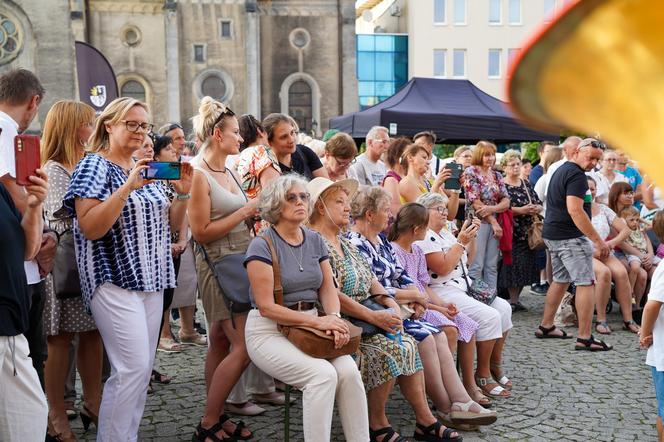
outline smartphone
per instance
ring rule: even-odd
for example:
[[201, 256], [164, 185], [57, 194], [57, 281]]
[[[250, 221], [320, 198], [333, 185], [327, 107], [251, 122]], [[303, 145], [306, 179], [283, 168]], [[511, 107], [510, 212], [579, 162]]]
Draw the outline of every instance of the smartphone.
[[476, 212], [474, 208], [472, 205], [467, 205], [466, 207], [465, 214], [465, 218], [471, 222], [476, 218]]
[[179, 180], [181, 177], [181, 162], [166, 162], [152, 161], [147, 163], [148, 168], [143, 170], [143, 176], [145, 179], [160, 180]]
[[14, 140], [16, 182], [18, 185], [25, 186], [32, 184], [29, 180], [29, 176], [36, 176], [36, 170], [41, 166], [40, 157], [40, 140], [39, 136], [33, 135], [17, 135]]
[[444, 167], [445, 169], [449, 169], [452, 173], [450, 177], [445, 181], [444, 188], [451, 190], [457, 190], [461, 189], [460, 177], [463, 169], [462, 165], [455, 162], [448, 162]]

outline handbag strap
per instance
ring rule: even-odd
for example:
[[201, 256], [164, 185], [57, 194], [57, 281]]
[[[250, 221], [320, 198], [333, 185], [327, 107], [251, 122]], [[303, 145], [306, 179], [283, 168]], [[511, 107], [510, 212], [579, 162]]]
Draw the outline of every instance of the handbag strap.
[[261, 236], [266, 242], [270, 251], [272, 259], [273, 274], [274, 282], [274, 286], [273, 291], [276, 304], [283, 306], [283, 289], [281, 279], [280, 267], [278, 257], [272, 240], [269, 235], [266, 234]]
[[530, 206], [531, 204], [532, 206], [532, 201], [529, 190], [528, 189], [526, 185], [524, 180], [522, 179], [521, 178], [521, 183], [528, 198]]

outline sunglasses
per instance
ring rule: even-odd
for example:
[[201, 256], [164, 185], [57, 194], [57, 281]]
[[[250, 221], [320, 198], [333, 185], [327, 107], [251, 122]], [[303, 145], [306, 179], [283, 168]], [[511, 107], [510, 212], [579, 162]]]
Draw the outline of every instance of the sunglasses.
[[212, 131], [214, 131], [214, 129], [225, 116], [235, 116], [235, 114], [229, 107], [225, 107], [224, 111], [222, 111], [218, 117], [217, 117], [212, 126]]
[[587, 146], [591, 146], [595, 148], [598, 148], [604, 151], [605, 150], [607, 149], [607, 145], [601, 141], [593, 140], [588, 143], [581, 146], [579, 147]]
[[286, 201], [289, 203], [294, 204], [299, 200], [300, 200], [304, 203], [308, 203], [310, 199], [310, 194], [306, 192], [301, 192], [299, 193], [288, 193], [286, 196]]
[[183, 130], [183, 128], [180, 124], [176, 123], [171, 123], [164, 132], [164, 134], [165, 134], [175, 129], [179, 129]]

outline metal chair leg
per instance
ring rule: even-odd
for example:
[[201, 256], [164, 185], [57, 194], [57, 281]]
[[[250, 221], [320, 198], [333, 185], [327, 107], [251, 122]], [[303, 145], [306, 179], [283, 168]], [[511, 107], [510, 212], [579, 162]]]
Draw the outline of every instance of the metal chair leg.
[[290, 400], [291, 386], [285, 383], [284, 395], [285, 393], [285, 398], [284, 421], [284, 442], [289, 442], [289, 438], [290, 412], [290, 404], [291, 404]]

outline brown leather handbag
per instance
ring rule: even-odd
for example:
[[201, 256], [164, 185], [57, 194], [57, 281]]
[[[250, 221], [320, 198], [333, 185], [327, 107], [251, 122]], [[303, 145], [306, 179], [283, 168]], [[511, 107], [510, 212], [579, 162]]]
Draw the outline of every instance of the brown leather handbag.
[[[532, 250], [542, 250], [546, 248], [542, 235], [543, 227], [543, 220], [540, 214], [532, 214], [531, 217], [531, 223], [527, 231], [527, 236], [529, 248]], [[522, 179], [522, 186], [528, 198], [530, 204], [532, 204], [532, 201], [530, 193], [524, 181]]]
[[[350, 332], [350, 341], [340, 348], [335, 348], [334, 343], [334, 336], [325, 334], [326, 332], [314, 328], [303, 326], [290, 326], [278, 325], [280, 332], [294, 345], [303, 352], [315, 358], [332, 359], [345, 355], [349, 355], [357, 352], [360, 342], [362, 329], [344, 320], [348, 325]], [[280, 267], [276, 250], [271, 239], [268, 235], [262, 235], [263, 239], [266, 241], [271, 253], [274, 278], [274, 297], [277, 304], [283, 306], [283, 289], [281, 281]]]

